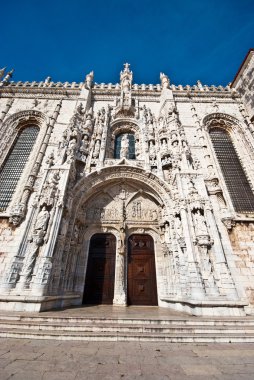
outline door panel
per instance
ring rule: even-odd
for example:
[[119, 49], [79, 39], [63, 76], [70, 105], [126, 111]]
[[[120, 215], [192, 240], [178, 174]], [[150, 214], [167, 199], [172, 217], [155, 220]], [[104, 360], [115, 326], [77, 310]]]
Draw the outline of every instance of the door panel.
[[128, 305], [158, 305], [155, 265], [154, 250], [153, 239], [148, 235], [130, 235], [128, 243]]
[[116, 244], [116, 238], [111, 234], [94, 234], [90, 241], [90, 244], [88, 261], [84, 295], [83, 303], [90, 304], [113, 304], [114, 290], [115, 264]]

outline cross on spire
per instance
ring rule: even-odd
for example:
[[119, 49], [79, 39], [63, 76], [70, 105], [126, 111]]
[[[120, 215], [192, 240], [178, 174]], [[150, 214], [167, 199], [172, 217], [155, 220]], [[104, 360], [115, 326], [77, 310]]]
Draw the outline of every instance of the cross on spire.
[[130, 64], [129, 63], [125, 63], [124, 66], [124, 72], [129, 72], [130, 71], [129, 68]]

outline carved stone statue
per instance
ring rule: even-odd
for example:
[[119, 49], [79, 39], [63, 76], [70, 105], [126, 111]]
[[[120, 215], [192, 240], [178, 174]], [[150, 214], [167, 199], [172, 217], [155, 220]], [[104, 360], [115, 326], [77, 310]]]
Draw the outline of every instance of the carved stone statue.
[[150, 141], [149, 144], [149, 156], [151, 159], [155, 159], [156, 157], [156, 150], [155, 145], [153, 141]]
[[120, 158], [127, 158], [128, 156], [129, 144], [128, 135], [126, 134], [122, 137], [121, 141]]
[[34, 230], [36, 231], [40, 230], [45, 231], [47, 230], [47, 227], [50, 215], [48, 211], [47, 211], [45, 206], [43, 206], [43, 207], [37, 216], [36, 224], [35, 225]]
[[48, 206], [53, 204], [56, 194], [58, 188], [58, 184], [60, 179], [60, 177], [58, 170], [57, 172], [53, 172], [50, 176], [50, 177], [45, 183], [43, 187], [43, 193], [40, 202], [41, 205], [45, 204], [48, 205]]
[[175, 229], [176, 235], [178, 239], [182, 237], [183, 236], [183, 232], [182, 225], [180, 217], [176, 216], [174, 220], [175, 222]]
[[91, 136], [93, 127], [93, 120], [92, 122], [93, 114], [92, 109], [90, 109], [87, 114], [86, 117], [86, 118], [84, 126], [83, 132], [89, 135], [90, 136]]
[[93, 158], [97, 158], [99, 157], [100, 147], [100, 142], [98, 139], [95, 144], [95, 146], [93, 154]]
[[125, 253], [125, 242], [126, 238], [125, 229], [123, 225], [121, 228], [120, 226], [119, 241], [119, 247], [118, 252], [120, 255], [124, 255]]
[[193, 214], [194, 216], [194, 221], [195, 225], [196, 235], [208, 235], [207, 225], [206, 224], [204, 216], [201, 213], [199, 209], [197, 212]]
[[88, 151], [89, 143], [89, 139], [87, 135], [84, 135], [83, 139], [82, 140], [80, 148], [80, 151], [83, 155], [83, 153], [87, 153]]
[[162, 89], [168, 89], [170, 84], [170, 82], [168, 76], [163, 73], [160, 73], [160, 77]]
[[179, 153], [180, 148], [179, 150], [179, 144], [178, 140], [174, 140], [176, 141], [173, 141], [172, 146], [172, 151], [174, 155], [178, 155]]
[[121, 88], [124, 94], [125, 93], [129, 93], [131, 89], [132, 78], [133, 74], [132, 73], [129, 69], [129, 66], [131, 66], [127, 63], [124, 64], [124, 70], [120, 72]]

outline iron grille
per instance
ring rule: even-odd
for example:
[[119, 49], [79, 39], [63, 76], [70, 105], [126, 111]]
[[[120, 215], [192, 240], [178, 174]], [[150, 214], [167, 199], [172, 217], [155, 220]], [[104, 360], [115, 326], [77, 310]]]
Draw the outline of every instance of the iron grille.
[[234, 207], [237, 212], [247, 213], [254, 211], [254, 195], [244, 171], [241, 164], [229, 135], [226, 131], [220, 128], [215, 128], [210, 131], [211, 140], [220, 166], [225, 180], [226, 185]]
[[18, 134], [16, 139], [4, 163], [0, 172], [0, 211], [5, 211], [9, 204], [22, 173], [30, 154], [37, 137], [39, 131], [39, 127], [31, 125], [25, 128]]

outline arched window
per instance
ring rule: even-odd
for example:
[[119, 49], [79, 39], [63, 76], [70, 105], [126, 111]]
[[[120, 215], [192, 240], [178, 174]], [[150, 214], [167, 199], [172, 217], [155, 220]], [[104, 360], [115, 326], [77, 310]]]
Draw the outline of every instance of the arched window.
[[115, 139], [115, 143], [114, 158], [122, 158], [135, 159], [135, 137], [133, 133], [123, 133], [118, 135], [117, 135]]
[[9, 152], [7, 157], [0, 170], [0, 211], [5, 211], [9, 204], [11, 200], [18, 182], [22, 174], [24, 168], [26, 164], [35, 142], [39, 131], [38, 127], [34, 125], [28, 125], [19, 132], [13, 145]]
[[228, 132], [220, 128], [214, 128], [210, 130], [211, 140], [227, 187], [230, 196], [234, 207], [237, 212], [254, 212], [254, 195], [242, 166], [236, 152]]

